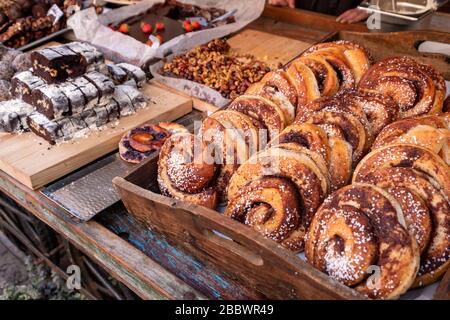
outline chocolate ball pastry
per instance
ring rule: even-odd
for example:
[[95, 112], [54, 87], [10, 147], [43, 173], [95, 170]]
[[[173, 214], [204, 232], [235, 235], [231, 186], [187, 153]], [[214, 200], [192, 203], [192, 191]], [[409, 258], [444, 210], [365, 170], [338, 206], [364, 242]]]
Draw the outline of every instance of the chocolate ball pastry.
[[31, 58], [30, 59], [31, 52], [26, 52], [28, 53], [22, 53], [16, 56], [12, 62], [12, 66], [15, 71], [18, 72], [27, 70], [31, 68], [32, 67]]
[[1, 62], [0, 63], [0, 79], [10, 81], [15, 72], [10, 63], [8, 63], [3, 61]]
[[0, 80], [0, 101], [6, 101], [11, 99], [10, 88], [10, 84], [8, 81], [4, 80]]

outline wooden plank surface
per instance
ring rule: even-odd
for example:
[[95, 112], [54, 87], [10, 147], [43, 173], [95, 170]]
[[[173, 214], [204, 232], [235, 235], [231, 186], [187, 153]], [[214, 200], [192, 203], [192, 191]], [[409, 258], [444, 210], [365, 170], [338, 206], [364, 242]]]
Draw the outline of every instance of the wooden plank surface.
[[279, 63], [284, 64], [288, 62], [302, 52], [311, 46], [310, 43], [289, 38], [256, 30], [247, 29], [230, 38], [228, 41], [232, 49], [236, 52], [242, 54], [251, 54], [269, 64], [272, 68], [276, 68]]
[[100, 265], [115, 278], [123, 283], [134, 292], [143, 299], [205, 299], [204, 295], [179, 279], [176, 274], [170, 272], [143, 253], [139, 247], [132, 245], [100, 224], [94, 221], [90, 221], [86, 223], [76, 223], [65, 214], [63, 209], [52, 202], [39, 192], [33, 191], [8, 175], [0, 171], [0, 190], [9, 196], [15, 201], [53, 229]]
[[130, 129], [146, 122], [172, 121], [192, 111], [192, 100], [167, 91], [153, 85], [147, 84], [143, 89], [144, 94], [150, 98], [148, 106], [135, 114], [121, 119], [118, 123], [108, 125], [108, 129], [98, 132], [94, 132], [85, 138], [72, 140], [52, 147], [44, 140], [31, 133], [13, 134], [0, 136], [0, 169], [32, 189], [36, 189], [61, 177], [116, 149], [121, 136]]

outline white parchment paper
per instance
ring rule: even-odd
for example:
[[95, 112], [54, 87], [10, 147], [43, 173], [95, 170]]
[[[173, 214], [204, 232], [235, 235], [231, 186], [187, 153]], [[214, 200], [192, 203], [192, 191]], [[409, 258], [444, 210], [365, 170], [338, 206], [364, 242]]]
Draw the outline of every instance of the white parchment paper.
[[224, 1], [202, 0], [179, 0], [183, 3], [193, 4], [203, 7], [215, 7], [229, 11], [235, 9], [237, 10], [235, 17], [236, 22], [210, 29], [202, 30], [181, 35], [164, 43], [159, 48], [152, 48], [145, 44], [131, 37], [112, 30], [107, 26], [111, 23], [116, 23], [133, 16], [145, 12], [154, 5], [163, 2], [162, 0], [144, 0], [142, 2], [112, 10], [98, 17], [93, 8], [80, 11], [70, 17], [67, 23], [68, 27], [72, 28], [76, 37], [80, 40], [88, 42], [94, 45], [104, 52], [107, 58], [116, 61], [124, 61], [141, 66], [154, 59], [160, 59], [172, 53], [176, 53], [196, 46], [217, 38], [223, 37], [239, 30], [260, 16], [264, 8], [265, 0], [230, 0]]

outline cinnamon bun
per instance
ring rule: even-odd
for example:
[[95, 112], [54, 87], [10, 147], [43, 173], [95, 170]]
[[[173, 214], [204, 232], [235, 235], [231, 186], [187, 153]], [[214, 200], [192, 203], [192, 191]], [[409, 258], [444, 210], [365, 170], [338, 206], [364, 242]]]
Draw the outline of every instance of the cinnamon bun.
[[[450, 182], [450, 171], [448, 165], [441, 160], [438, 156], [428, 149], [412, 145], [397, 144], [384, 147], [374, 150], [365, 157], [355, 170], [353, 181], [371, 183], [384, 189], [398, 199], [411, 210], [411, 215], [405, 215], [411, 233], [418, 239], [422, 249], [420, 268], [414, 286], [429, 284], [437, 280], [450, 267]], [[431, 220], [431, 231], [429, 230], [423, 204], [425, 205]], [[408, 195], [417, 195], [414, 199]]]
[[249, 157], [258, 151], [259, 145], [259, 135], [262, 128], [261, 124], [257, 121], [246, 115], [232, 110], [221, 110], [212, 114], [203, 121], [199, 134], [207, 149], [207, 153], [213, 157], [218, 169], [218, 171], [215, 183], [218, 191], [220, 203], [225, 203], [227, 200], [226, 188], [232, 175], [241, 163], [245, 162]]
[[317, 212], [312, 221], [306, 238], [305, 252], [308, 262], [318, 269], [340, 282], [355, 289], [371, 298], [380, 299], [393, 299], [398, 297], [409, 289], [415, 278], [419, 265], [419, 249], [415, 240], [402, 225], [403, 215], [400, 205], [386, 192], [380, 188], [367, 184], [358, 183], [340, 189], [329, 196]]
[[386, 126], [380, 133], [372, 146], [372, 149], [376, 149], [386, 145], [398, 143], [404, 143], [418, 145], [426, 148], [441, 156], [442, 159], [450, 166], [450, 130], [445, 120], [444, 116], [423, 116], [423, 117], [403, 119]]
[[301, 204], [297, 189], [293, 183], [288, 180], [282, 178], [267, 176], [250, 182], [242, 187], [230, 201], [224, 214], [229, 217], [250, 226], [265, 236], [274, 240], [280, 242], [287, 238], [294, 230], [298, 224], [301, 211]]
[[161, 149], [158, 164], [158, 173], [157, 180], [161, 194], [180, 200], [214, 209], [217, 207], [218, 199], [217, 191], [214, 185], [214, 181], [217, 169], [213, 159], [208, 155], [206, 145], [199, 139], [193, 135], [188, 133], [174, 134], [166, 141]]
[[242, 188], [250, 182], [269, 176], [280, 177], [292, 182], [296, 187], [298, 192], [302, 209], [300, 213], [299, 223], [295, 230], [294, 238], [286, 239], [285, 245], [292, 250], [297, 251], [303, 249], [304, 234], [315, 212], [329, 191], [329, 180], [327, 175], [325, 175], [326, 167], [320, 156], [299, 146], [297, 148], [292, 145], [289, 144], [272, 147], [255, 155], [239, 167], [232, 177], [228, 189], [228, 197], [231, 204], [233, 200]]
[[443, 101], [445, 94], [445, 81], [442, 75], [436, 70], [430, 66], [421, 64], [410, 58], [406, 57], [392, 57], [383, 60], [373, 65], [364, 75], [359, 84], [359, 89], [366, 91], [374, 91], [389, 96], [398, 104], [401, 118], [411, 117], [428, 114], [436, 114], [442, 112]]
[[287, 122], [285, 112], [275, 103], [263, 97], [259, 96], [244, 95], [237, 98], [229, 105], [228, 109], [236, 111], [247, 115], [261, 122], [268, 131], [269, 137], [274, 137], [287, 126]]

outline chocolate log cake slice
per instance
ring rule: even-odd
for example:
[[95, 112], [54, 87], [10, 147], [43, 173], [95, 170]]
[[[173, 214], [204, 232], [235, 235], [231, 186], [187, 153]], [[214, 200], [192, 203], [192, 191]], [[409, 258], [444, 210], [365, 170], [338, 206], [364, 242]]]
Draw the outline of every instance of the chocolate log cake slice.
[[70, 82], [66, 82], [62, 84], [61, 83], [60, 88], [62, 92], [67, 98], [69, 102], [70, 115], [71, 114], [75, 114], [80, 113], [84, 110], [85, 104], [85, 99], [83, 94], [76, 85]]
[[73, 52], [81, 55], [82, 59], [82, 64], [85, 64], [87, 66], [86, 71], [92, 71], [97, 69], [99, 65], [104, 63], [104, 56], [101, 52], [91, 45], [83, 42], [71, 42], [64, 46]]
[[119, 119], [119, 107], [116, 101], [111, 100], [108, 104], [91, 109], [86, 111], [81, 114], [81, 117], [86, 124], [89, 128], [94, 129], [100, 128], [108, 123]]
[[80, 114], [63, 118], [56, 120], [50, 120], [45, 115], [35, 112], [28, 116], [27, 121], [29, 127], [34, 133], [47, 141], [51, 144], [54, 144], [70, 140], [74, 138], [80, 138], [86, 136], [90, 130], [94, 130], [99, 129], [107, 124], [107, 123], [118, 119], [119, 112], [117, 103], [112, 102], [104, 106], [101, 106], [85, 111]]
[[132, 79], [136, 82], [137, 86], [141, 87], [145, 82], [146, 80], [146, 75], [144, 71], [140, 68], [134, 65], [126, 63], [120, 63], [115, 65], [120, 68], [127, 73], [128, 77], [128, 80]]
[[147, 100], [145, 96], [139, 90], [132, 86], [124, 85], [116, 86], [113, 97], [113, 100], [117, 102], [120, 112], [120, 116], [122, 117], [130, 115], [134, 113], [139, 109], [144, 108], [147, 104]]
[[95, 71], [91, 71], [93, 72], [86, 73], [83, 77], [89, 81], [97, 88], [98, 92], [98, 104], [100, 105], [108, 103], [111, 99], [112, 95], [113, 95], [115, 86], [113, 82], [110, 78], [106, 76], [101, 73]]
[[32, 104], [32, 91], [38, 87], [43, 86], [45, 83], [41, 78], [36, 76], [29, 70], [17, 73], [11, 80], [11, 92], [14, 97], [18, 99], [21, 99], [27, 103]]
[[70, 82], [78, 88], [78, 89], [82, 94], [84, 98], [84, 106], [83, 110], [91, 109], [97, 105], [100, 97], [100, 95], [99, 91], [95, 85], [85, 77], [78, 77], [78, 78], [68, 81]]
[[116, 86], [122, 84], [128, 80], [129, 80], [128, 75], [123, 69], [114, 64], [109, 64], [107, 65], [106, 66], [106, 71], [107, 71], [106, 75], [110, 77]]
[[31, 57], [33, 69], [34, 73], [45, 81], [50, 84], [63, 82], [69, 77], [74, 77], [82, 75], [86, 70], [86, 64], [82, 62], [82, 58], [80, 54], [74, 52], [66, 48], [60, 47], [46, 48], [32, 52]]
[[21, 100], [10, 100], [1, 102], [0, 103], [0, 132], [14, 132], [28, 129], [26, 118], [32, 113], [34, 108], [30, 104], [26, 103]]
[[57, 119], [71, 114], [69, 99], [67, 97], [62, 91], [60, 85], [45, 85], [37, 88], [32, 92], [32, 103], [36, 108], [37, 111], [44, 115], [49, 119]]

